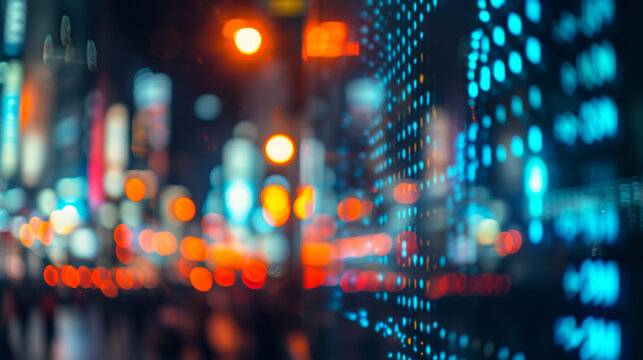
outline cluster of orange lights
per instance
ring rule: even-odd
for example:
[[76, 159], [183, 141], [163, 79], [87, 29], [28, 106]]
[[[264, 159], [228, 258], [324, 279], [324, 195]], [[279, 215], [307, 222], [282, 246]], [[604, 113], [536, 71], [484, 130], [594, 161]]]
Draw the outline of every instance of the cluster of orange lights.
[[37, 217], [32, 217], [29, 222], [22, 225], [19, 230], [19, 238], [22, 244], [26, 247], [31, 247], [35, 241], [40, 241], [43, 245], [48, 246], [52, 244], [54, 233], [52, 225], [47, 221], [43, 221]]
[[[356, 269], [349, 270], [342, 275], [344, 268], [344, 258], [356, 258], [374, 255], [383, 256], [390, 252], [393, 243], [391, 237], [384, 233], [337, 239], [334, 243], [323, 241], [305, 241], [302, 245], [302, 264], [304, 268], [304, 287], [308, 289], [324, 285], [331, 286], [341, 284], [343, 280], [349, 289], [353, 289], [353, 279], [350, 274], [354, 273]], [[385, 277], [380, 277], [384, 280], [378, 282], [378, 287], [368, 287], [368, 289], [375, 288], [380, 289], [386, 285]], [[396, 289], [392, 285], [385, 288]], [[359, 287], [359, 291], [367, 289]], [[368, 272], [365, 276], [370, 276]]]
[[403, 290], [406, 286], [406, 277], [401, 273], [391, 273], [385, 274], [373, 271], [364, 271], [357, 269], [348, 269], [342, 276], [339, 283], [340, 287], [343, 291], [348, 293], [364, 291], [375, 292], [385, 290], [389, 292], [398, 292]]
[[451, 273], [443, 275], [437, 276], [427, 282], [426, 292], [429, 299], [438, 299], [445, 296], [451, 296], [455, 295], [464, 296], [502, 296], [508, 293], [511, 287], [511, 281], [508, 275], [504, 274], [495, 274], [489, 273], [471, 276], [459, 273]]
[[[215, 283], [222, 287], [228, 287], [234, 285], [237, 272], [241, 272], [241, 278], [246, 287], [256, 289], [263, 287], [267, 276], [267, 258], [261, 261], [247, 255], [242, 246], [220, 242], [209, 244], [203, 239], [192, 236], [186, 236], [179, 243], [174, 235], [167, 231], [155, 232], [149, 229], [145, 229], [140, 232], [138, 239], [141, 249], [148, 253], [155, 253], [162, 256], [174, 255], [179, 250], [181, 257], [177, 264], [179, 273], [196, 289], [200, 291], [209, 291]], [[131, 230], [126, 224], [119, 224], [114, 231], [114, 240], [116, 244], [116, 256], [122, 263], [128, 264], [134, 260], [133, 235]], [[206, 262], [215, 269], [210, 271], [207, 267], [198, 266], [198, 262]]]
[[236, 281], [237, 273], [240, 272], [242, 281], [245, 286], [251, 289], [260, 289], [265, 283], [267, 276], [267, 268], [264, 262], [251, 258], [247, 258], [240, 253], [225, 246], [213, 249], [211, 259], [214, 263], [214, 271], [204, 266], [199, 266], [197, 262], [189, 260], [185, 257], [179, 260], [177, 265], [179, 272], [189, 283], [193, 287], [201, 292], [209, 291], [215, 284], [221, 287], [229, 287], [234, 285]]
[[345, 22], [333, 21], [327, 21], [308, 28], [304, 40], [304, 45], [302, 51], [303, 60], [310, 58], [334, 58], [342, 56], [354, 56], [359, 55], [359, 42], [347, 42], [348, 32], [348, 26]]
[[47, 265], [43, 271], [43, 277], [46, 284], [52, 287], [62, 287], [92, 289], [100, 289], [103, 294], [108, 297], [113, 298], [117, 296], [119, 289], [128, 290], [132, 289], [151, 288], [156, 287], [156, 282], [153, 277], [149, 276], [142, 270], [135, 267], [116, 267], [109, 269], [102, 267], [98, 267], [93, 269], [83, 266], [77, 268], [71, 265], [65, 265], [61, 267], [55, 267], [52, 265]]
[[373, 202], [366, 200], [362, 200], [352, 197], [343, 199], [338, 205], [337, 210], [338, 217], [345, 222], [351, 222], [363, 217], [368, 216], [372, 210], [373, 206]]

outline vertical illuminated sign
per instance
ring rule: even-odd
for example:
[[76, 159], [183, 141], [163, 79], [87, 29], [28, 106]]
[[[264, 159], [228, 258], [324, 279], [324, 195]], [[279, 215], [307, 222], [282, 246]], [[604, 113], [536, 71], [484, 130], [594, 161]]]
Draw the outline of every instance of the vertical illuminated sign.
[[20, 96], [22, 81], [22, 65], [16, 60], [10, 62], [2, 95], [2, 139], [1, 156], [2, 162], [1, 169], [4, 177], [9, 178], [13, 177], [17, 171], [19, 159], [19, 135], [20, 129], [19, 118]]
[[14, 57], [20, 55], [22, 52], [25, 34], [26, 21], [27, 1], [25, 0], [8, 0], [6, 10], [4, 31], [4, 35], [3, 39], [4, 43], [3, 50], [6, 55]]

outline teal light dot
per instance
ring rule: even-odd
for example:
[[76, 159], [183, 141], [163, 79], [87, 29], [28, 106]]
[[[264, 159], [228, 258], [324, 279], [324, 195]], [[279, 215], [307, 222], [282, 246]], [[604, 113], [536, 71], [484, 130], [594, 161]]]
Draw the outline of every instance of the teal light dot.
[[489, 128], [491, 125], [491, 117], [489, 115], [485, 114], [482, 118], [482, 126], [485, 128]]
[[515, 51], [511, 51], [509, 55], [509, 58], [508, 63], [510, 71], [515, 74], [519, 74], [522, 70], [522, 59], [521, 55], [517, 52]]
[[488, 66], [482, 66], [480, 70], [480, 89], [484, 91], [488, 91], [490, 90], [490, 86], [491, 72]]
[[542, 133], [539, 127], [532, 125], [528, 131], [528, 146], [529, 150], [535, 153], [539, 153], [542, 149], [543, 145]]
[[542, 95], [541, 91], [539, 87], [535, 85], [531, 85], [529, 89], [528, 97], [529, 99], [529, 103], [532, 108], [536, 110], [540, 109], [542, 106]]
[[498, 82], [504, 82], [506, 77], [506, 73], [505, 66], [504, 62], [501, 60], [496, 60], [494, 63], [493, 67], [493, 71], [494, 79]]
[[475, 98], [477, 97], [479, 93], [478, 84], [475, 82], [470, 82], [468, 88], [468, 93], [470, 97]]
[[501, 162], [501, 163], [506, 161], [507, 157], [507, 155], [506, 148], [504, 147], [505, 146], [501, 144], [497, 146], [496, 151], [496, 157], [497, 161]]
[[505, 45], [505, 32], [503, 28], [499, 26], [495, 26], [493, 30], [492, 37], [493, 40], [495, 44], [501, 47]]
[[531, 63], [538, 64], [541, 62], [541, 45], [538, 39], [532, 36], [529, 36], [526, 41], [526, 57]]
[[541, 5], [539, 0], [526, 0], [525, 7], [525, 11], [527, 18], [531, 21], [535, 23], [539, 23], [541, 16]]
[[489, 22], [490, 18], [490, 15], [488, 11], [486, 10], [481, 10], [479, 13], [479, 17], [480, 21], [484, 22], [485, 23]]
[[490, 0], [490, 4], [495, 8], [500, 8], [503, 4], [504, 6], [505, 0]]
[[522, 116], [523, 112], [523, 104], [522, 99], [518, 96], [516, 95], [512, 97], [511, 106], [511, 110], [514, 115], [518, 117]]
[[535, 244], [537, 244], [541, 242], [543, 237], [543, 225], [541, 220], [537, 219], [532, 219], [529, 224], [528, 232], [529, 234], [530, 241]]
[[518, 14], [512, 12], [508, 16], [507, 23], [507, 27], [510, 33], [517, 36], [521, 34], [522, 30], [522, 20]]
[[507, 119], [506, 109], [503, 104], [499, 104], [496, 108], [496, 121], [499, 123], [505, 123]]
[[512, 138], [511, 147], [511, 151], [513, 155], [517, 158], [519, 158], [523, 156], [524, 152], [524, 146], [523, 141], [519, 136], [515, 136]]

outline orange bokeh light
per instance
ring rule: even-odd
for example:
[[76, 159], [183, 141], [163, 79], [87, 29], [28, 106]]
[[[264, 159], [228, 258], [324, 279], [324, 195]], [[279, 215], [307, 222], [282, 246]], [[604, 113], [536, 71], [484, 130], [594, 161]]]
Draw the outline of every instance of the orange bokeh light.
[[233, 269], [222, 267], [217, 267], [214, 271], [214, 277], [215, 281], [219, 286], [226, 287], [232, 286], [235, 282], [235, 274]]
[[264, 284], [266, 279], [267, 274], [267, 270], [265, 265], [261, 262], [257, 260], [249, 260], [244, 267], [242, 273], [242, 280], [247, 287], [251, 289], [257, 289], [261, 288]]
[[241, 269], [243, 266], [243, 256], [238, 252], [228, 246], [224, 244], [217, 244], [212, 247], [212, 258], [217, 266], [226, 268]]
[[134, 277], [132, 272], [129, 268], [121, 267], [116, 270], [114, 277], [117, 285], [121, 288], [127, 290], [133, 288], [134, 284]]
[[61, 271], [61, 276], [62, 280], [65, 285], [73, 288], [77, 288], [79, 286], [80, 280], [78, 273], [78, 272], [75, 267], [74, 267], [70, 265], [64, 265]]
[[106, 296], [110, 298], [115, 298], [118, 294], [118, 288], [114, 282], [114, 281], [110, 279], [105, 279], [107, 280], [102, 281], [100, 287], [102, 293]]
[[325, 274], [324, 270], [318, 268], [310, 267], [305, 267], [303, 272], [304, 288], [309, 289], [315, 288], [321, 286], [324, 282], [325, 278]]
[[121, 246], [117, 245], [115, 251], [116, 256], [120, 262], [124, 263], [122, 264], [127, 264], [131, 263], [134, 258], [134, 249], [130, 246]]
[[348, 31], [348, 27], [345, 22], [333, 21], [327, 21], [312, 27], [307, 30], [302, 51], [304, 60], [306, 60], [310, 57], [321, 57], [332, 58], [339, 57], [343, 55], [359, 55], [359, 43], [355, 42], [347, 42]]
[[28, 223], [31, 228], [33, 235], [34, 233], [35, 238], [39, 238], [39, 228], [42, 222], [43, 221], [39, 218], [35, 216], [31, 218], [30, 219]]
[[118, 246], [123, 247], [127, 247], [131, 244], [133, 237], [132, 231], [126, 224], [120, 224], [115, 227], [113, 234], [114, 240]]
[[187, 222], [193, 219], [195, 215], [196, 211], [195, 204], [190, 198], [186, 197], [179, 197], [174, 203], [173, 208], [174, 214], [179, 221]]
[[282, 186], [273, 184], [265, 187], [261, 194], [261, 199], [264, 211], [263, 212], [264, 218], [268, 224], [277, 227], [284, 225], [288, 221], [290, 214], [290, 198], [288, 192]]
[[194, 261], [202, 261], [206, 259], [208, 249], [206, 242], [202, 239], [195, 237], [189, 236], [184, 238], [181, 242], [180, 247], [180, 252], [186, 259]]
[[146, 192], [146, 188], [144, 183], [141, 179], [133, 177], [128, 180], [125, 185], [125, 192], [128, 199], [132, 201], [137, 202], [141, 200], [145, 197]]
[[495, 243], [495, 249], [498, 254], [503, 257], [507, 255], [516, 253], [520, 248], [522, 244], [522, 238], [519, 232], [513, 229], [506, 232], [501, 232], [497, 237]]
[[153, 243], [153, 239], [154, 233], [152, 230], [148, 229], [143, 229], [139, 235], [138, 242], [139, 240], [139, 245], [143, 251], [147, 252], [148, 253], [152, 253], [154, 252]]
[[19, 238], [22, 243], [25, 247], [29, 247], [33, 244], [34, 240], [34, 235], [30, 225], [27, 223], [21, 226], [19, 230]]
[[413, 183], [404, 182], [399, 184], [394, 188], [393, 195], [395, 201], [401, 204], [410, 204], [414, 203], [419, 199], [420, 193], [417, 184]]
[[51, 225], [48, 221], [45, 221], [41, 222], [38, 228], [38, 235], [42, 244], [46, 246], [48, 246], [52, 243], [53, 239], [53, 229]]
[[212, 288], [213, 284], [213, 275], [211, 271], [203, 267], [196, 267], [190, 271], [189, 278], [191, 283], [194, 288], [200, 291], [204, 292], [208, 291]]
[[309, 219], [314, 213], [314, 188], [311, 186], [303, 186], [299, 191], [297, 197], [293, 203], [293, 211], [296, 216], [300, 219]]
[[57, 270], [54, 266], [50, 265], [46, 266], [43, 272], [43, 276], [44, 280], [47, 284], [48, 285], [52, 287], [57, 285], [59, 281], [59, 275]]
[[178, 247], [176, 238], [169, 232], [165, 231], [161, 231], [154, 234], [152, 241], [152, 245], [155, 252], [160, 255], [165, 256], [170, 255], [175, 253]]
[[109, 273], [107, 269], [103, 267], [97, 267], [92, 271], [91, 276], [91, 280], [94, 286], [98, 287], [96, 288], [101, 288], [101, 285], [103, 281], [109, 278]]
[[227, 21], [222, 28], [222, 35], [227, 39], [232, 39], [237, 31], [245, 27], [247, 23], [247, 21], [243, 19], [238, 18], [234, 18]]
[[324, 242], [311, 242], [302, 244], [301, 253], [302, 251], [302, 263], [304, 266], [315, 267], [322, 267], [328, 265], [331, 260], [331, 256], [335, 251], [331, 244]]
[[78, 269], [79, 283], [80, 287], [87, 288], [91, 287], [92, 283], [91, 276], [91, 270], [88, 268], [84, 266], [80, 266]]
[[338, 215], [341, 220], [347, 222], [355, 221], [361, 216], [362, 212], [362, 202], [355, 198], [346, 198], [340, 202], [337, 208]]
[[278, 165], [285, 165], [292, 161], [295, 154], [295, 145], [291, 138], [284, 134], [275, 134], [267, 140], [264, 146], [264, 154], [266, 158], [271, 164]]

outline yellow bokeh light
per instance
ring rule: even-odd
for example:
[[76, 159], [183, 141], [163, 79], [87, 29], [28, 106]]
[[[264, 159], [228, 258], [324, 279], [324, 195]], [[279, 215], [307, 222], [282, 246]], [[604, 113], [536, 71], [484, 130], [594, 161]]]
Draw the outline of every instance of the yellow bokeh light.
[[239, 50], [241, 52], [245, 54], [252, 54], [258, 51], [262, 41], [261, 34], [255, 29], [250, 27], [246, 27], [237, 31], [234, 36], [235, 44]]
[[284, 165], [289, 163], [293, 159], [295, 151], [295, 147], [293, 141], [287, 136], [283, 134], [277, 134], [270, 137], [265, 143], [264, 152], [267, 160], [273, 164], [278, 165]]
[[268, 224], [276, 227], [284, 225], [287, 222], [290, 215], [290, 198], [286, 189], [278, 185], [268, 185], [262, 192], [261, 199], [264, 210], [264, 218]]
[[296, 216], [300, 219], [308, 219], [313, 215], [314, 211], [314, 188], [311, 186], [304, 186], [299, 190], [298, 195], [293, 204], [293, 211]]

